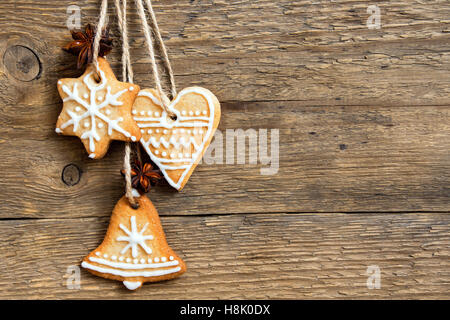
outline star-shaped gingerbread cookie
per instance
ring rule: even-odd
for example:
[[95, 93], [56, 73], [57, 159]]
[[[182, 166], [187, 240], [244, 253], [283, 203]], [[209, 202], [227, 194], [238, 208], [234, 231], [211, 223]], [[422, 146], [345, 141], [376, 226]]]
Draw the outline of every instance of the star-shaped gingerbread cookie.
[[81, 139], [90, 157], [94, 159], [101, 159], [106, 153], [111, 140], [132, 141], [140, 141], [141, 133], [131, 114], [131, 108], [140, 89], [137, 85], [118, 81], [115, 76], [108, 62], [103, 58], [98, 57], [98, 66], [90, 64], [83, 75], [79, 78], [67, 78], [58, 80], [58, 90], [63, 102], [63, 108], [56, 125], [56, 132], [65, 135], [77, 136]]

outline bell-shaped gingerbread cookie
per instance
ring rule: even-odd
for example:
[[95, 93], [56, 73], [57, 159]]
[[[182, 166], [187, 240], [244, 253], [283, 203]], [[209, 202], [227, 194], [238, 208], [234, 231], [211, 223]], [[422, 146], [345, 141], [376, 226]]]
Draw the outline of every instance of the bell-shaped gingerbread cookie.
[[[101, 245], [84, 258], [82, 266], [97, 276], [120, 281], [130, 290], [134, 290], [140, 287], [144, 282], [154, 282], [176, 278], [187, 270], [182, 259], [178, 257], [168, 244], [157, 212], [151, 201], [144, 194], [136, 198], [139, 204], [139, 209], [133, 209], [125, 196], [121, 198], [114, 208], [106, 235]], [[134, 194], [138, 196], [137, 191], [133, 190]]]

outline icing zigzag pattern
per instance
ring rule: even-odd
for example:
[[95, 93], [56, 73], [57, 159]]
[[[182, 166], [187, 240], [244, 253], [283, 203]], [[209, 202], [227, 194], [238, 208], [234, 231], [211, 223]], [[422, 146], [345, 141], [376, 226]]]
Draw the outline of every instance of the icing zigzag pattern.
[[187, 140], [183, 137], [179, 138], [178, 142], [175, 137], [172, 136], [169, 140], [170, 141], [166, 141], [164, 137], [161, 137], [158, 142], [155, 137], [151, 137], [149, 141], [148, 140], [148, 144], [154, 146], [152, 147], [159, 148], [162, 144], [165, 148], [169, 148], [170, 145], [173, 145], [176, 149], [180, 149], [180, 147], [188, 148], [192, 145], [196, 151], [199, 150], [199, 146], [196, 142], [194, 138], [195, 137], [191, 137]]
[[[141, 129], [142, 137], [140, 141], [152, 160], [160, 169], [171, 186], [177, 189], [181, 188], [184, 178], [202, 154], [206, 142], [210, 140], [213, 132], [214, 114], [214, 96], [208, 90], [197, 87], [191, 87], [181, 91], [168, 107], [176, 116], [176, 120], [170, 119], [162, 106], [160, 101], [152, 90], [140, 90], [133, 109], [133, 118]], [[167, 171], [172, 171], [171, 175]]]

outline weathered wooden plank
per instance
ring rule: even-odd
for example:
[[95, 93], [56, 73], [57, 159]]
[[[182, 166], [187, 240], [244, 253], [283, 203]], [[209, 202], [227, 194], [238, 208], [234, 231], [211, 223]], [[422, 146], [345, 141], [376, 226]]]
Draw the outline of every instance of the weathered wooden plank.
[[[219, 93], [221, 100], [298, 100], [285, 102], [249, 103], [225, 103], [221, 128], [280, 128], [280, 172], [275, 176], [260, 176], [260, 166], [199, 166], [184, 194], [177, 194], [166, 188], [159, 189], [152, 197], [163, 214], [325, 211], [385, 211], [449, 210], [448, 107], [409, 108], [351, 107], [344, 108], [310, 107], [317, 101], [327, 104], [379, 103], [392, 105], [446, 103], [448, 98], [447, 16], [439, 1], [427, 3], [400, 1], [379, 4], [383, 11], [383, 31], [368, 30], [363, 23], [365, 4], [350, 2], [329, 5], [290, 1], [224, 2], [187, 4], [171, 1], [154, 3], [170, 49], [181, 85], [196, 84], [204, 85]], [[56, 77], [75, 75], [73, 59], [59, 50], [69, 37], [64, 29], [67, 1], [44, 1], [40, 3], [1, 1], [0, 7], [10, 18], [0, 17], [0, 56], [14, 45], [25, 45], [33, 49], [42, 62], [38, 80], [28, 81], [29, 70], [36, 70], [36, 64], [15, 65], [7, 58], [0, 66], [0, 122], [2, 162], [0, 166], [3, 174], [0, 184], [5, 191], [0, 206], [0, 217], [61, 217], [98, 216], [109, 210], [122, 191], [121, 179], [117, 172], [120, 167], [122, 143], [113, 145], [110, 156], [97, 163], [88, 160], [76, 139], [56, 136], [53, 132], [54, 123], [62, 105], [55, 89]], [[145, 66], [147, 60], [135, 14], [130, 15], [138, 82], [151, 85]], [[62, 169], [69, 163], [76, 163], [82, 170], [80, 183], [69, 187], [60, 180]], [[87, 21], [96, 16], [97, 1], [79, 2]], [[335, 99], [334, 92], [345, 91], [344, 98]], [[344, 59], [356, 54], [362, 61]], [[195, 70], [200, 63], [206, 68], [200, 72]]]
[[[334, 2], [320, 1], [261, 0], [257, 1], [206, 1], [184, 2], [164, 0], [155, 2], [155, 11], [168, 46], [179, 86], [200, 85], [209, 87], [223, 101], [298, 100], [305, 104], [342, 105], [450, 105], [449, 73], [450, 69], [450, 7], [443, 1], [422, 1], [416, 0], [376, 1], [381, 11], [381, 29], [369, 29], [366, 25], [368, 3], [357, 1]], [[0, 85], [6, 89], [1, 99], [12, 105], [25, 99], [21, 92], [33, 97], [33, 104], [42, 106], [56, 103], [54, 84], [57, 78], [74, 75], [75, 60], [59, 49], [70, 38], [66, 29], [67, 7], [72, 1], [43, 0], [38, 2], [2, 0], [0, 4], [0, 55], [9, 46], [21, 44], [32, 48], [41, 59], [43, 70], [41, 79], [34, 82], [29, 92], [8, 83]], [[130, 32], [136, 82], [144, 86], [152, 86], [149, 61], [138, 19], [130, 4]], [[95, 23], [98, 12], [99, 0], [77, 1], [82, 11], [84, 23]], [[110, 8], [112, 29], [117, 36], [116, 20]], [[117, 62], [120, 53], [117, 49], [111, 58]]]
[[[72, 265], [78, 266], [81, 259], [101, 242], [109, 220], [106, 213], [103, 218], [72, 219], [0, 220], [0, 287], [0, 299], [20, 298], [31, 299], [101, 298], [114, 299], [212, 299], [345, 298], [393, 298], [448, 299], [450, 290], [450, 215], [435, 213], [420, 213], [397, 215], [375, 214], [279, 214], [190, 217], [163, 217], [162, 221], [170, 244], [187, 262], [188, 272], [174, 281], [147, 285], [135, 293], [128, 292], [120, 283], [95, 277], [82, 269], [81, 276], [81, 290], [69, 290], [66, 286], [66, 269]], [[370, 290], [366, 287], [367, 267], [377, 265], [381, 272], [381, 288]]]
[[[219, 128], [225, 133], [225, 129], [240, 128], [260, 128], [279, 129], [279, 169], [276, 174], [267, 176], [261, 175], [260, 169], [270, 165], [200, 164], [182, 193], [176, 193], [168, 185], [155, 188], [150, 195], [162, 215], [249, 213], [304, 212], [448, 211], [450, 207], [450, 138], [449, 107], [320, 107], [303, 107], [294, 102], [268, 102], [264, 103], [250, 103], [224, 104], [222, 121]], [[0, 185], [2, 192], [0, 204], [0, 217], [7, 218], [29, 217], [84, 217], [101, 216], [110, 212], [115, 202], [123, 193], [123, 183], [119, 171], [122, 165], [123, 143], [114, 143], [106, 158], [100, 161], [92, 161], [87, 157], [80, 141], [76, 138], [57, 136], [54, 132], [54, 123], [58, 110], [45, 115], [32, 111], [23, 119], [13, 112], [8, 112], [0, 119], [2, 136], [0, 151], [3, 157], [0, 167], [2, 174]], [[61, 179], [63, 168], [72, 162], [82, 170], [78, 185], [68, 186]]]
[[[78, 140], [54, 135], [54, 123], [62, 105], [54, 87], [58, 77], [77, 76], [74, 59], [59, 49], [69, 38], [65, 25], [68, 1], [24, 1], [0, 0], [0, 173], [0, 257], [0, 298], [250, 298], [449, 298], [449, 244], [450, 170], [449, 134], [450, 8], [445, 1], [376, 1], [381, 10], [382, 29], [370, 31], [365, 25], [368, 3], [353, 1], [333, 3], [326, 1], [209, 1], [181, 2], [173, 0], [155, 1], [155, 10], [168, 46], [179, 88], [195, 84], [211, 88], [224, 103], [221, 130], [236, 128], [259, 128], [280, 129], [280, 170], [275, 176], [261, 176], [260, 165], [200, 165], [182, 194], [170, 190], [168, 186], [157, 188], [151, 195], [163, 218], [170, 244], [185, 258], [190, 269], [182, 278], [162, 284], [153, 284], [134, 294], [120, 289], [120, 284], [94, 277], [83, 271], [81, 292], [65, 288], [65, 271], [69, 265], [78, 265], [81, 258], [99, 243], [104, 234], [113, 205], [123, 191], [119, 173], [123, 144], [117, 142], [103, 161], [88, 161]], [[129, 16], [136, 83], [152, 87], [149, 62], [135, 12]], [[383, 273], [381, 290], [366, 289], [367, 265], [378, 265]], [[77, 1], [83, 12], [83, 23], [95, 22], [98, 11], [98, 0]], [[406, 212], [435, 211], [402, 215], [366, 214], [279, 214], [289, 212]], [[120, 51], [116, 50], [110, 59], [118, 71]], [[116, 19], [112, 18], [112, 30], [117, 34]]]

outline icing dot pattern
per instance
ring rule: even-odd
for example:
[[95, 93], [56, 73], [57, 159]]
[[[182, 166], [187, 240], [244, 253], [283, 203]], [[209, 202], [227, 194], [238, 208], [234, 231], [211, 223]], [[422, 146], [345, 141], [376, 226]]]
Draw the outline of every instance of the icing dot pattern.
[[111, 255], [110, 257], [106, 252], [105, 254], [101, 254], [101, 252], [96, 252], [95, 255], [105, 260], [112, 261], [117, 261], [121, 262], [126, 261], [126, 263], [135, 264], [140, 264], [157, 263], [170, 261], [174, 261], [174, 257], [172, 256], [167, 257], [165, 256], [150, 257], [130, 258], [130, 257]]
[[[176, 115], [176, 119], [170, 119], [157, 97], [156, 91], [150, 90], [144, 90], [140, 91], [133, 107], [133, 117], [139, 127], [145, 130], [140, 141], [152, 160], [161, 170], [169, 184], [178, 189], [178, 185], [186, 173], [203, 151], [205, 142], [211, 135], [214, 118], [214, 104], [212, 94], [203, 88], [193, 87], [182, 90], [170, 104], [169, 108]], [[172, 181], [165, 170], [178, 170], [182, 170], [177, 181]]]
[[[100, 83], [96, 83], [93, 75], [95, 70], [88, 71], [81, 77], [70, 82], [57, 81], [60, 89], [64, 104], [70, 102], [69, 107], [64, 106], [61, 114], [65, 113], [64, 121], [58, 122], [59, 133], [63, 133], [66, 128], [70, 127], [72, 132], [79, 136], [81, 140], [85, 140], [86, 148], [91, 158], [99, 156], [96, 144], [110, 136], [115, 132], [119, 133], [127, 138], [131, 138], [131, 133], [122, 125], [123, 118], [119, 116], [122, 112], [111, 112], [111, 109], [120, 108], [123, 104], [123, 95], [130, 90], [119, 85], [118, 91], [113, 93], [113, 87], [117, 80], [113, 79], [107, 79], [103, 70], [98, 65], [96, 70], [100, 78]], [[100, 151], [103, 155], [104, 150]]]

